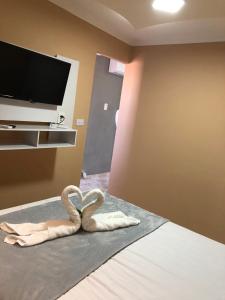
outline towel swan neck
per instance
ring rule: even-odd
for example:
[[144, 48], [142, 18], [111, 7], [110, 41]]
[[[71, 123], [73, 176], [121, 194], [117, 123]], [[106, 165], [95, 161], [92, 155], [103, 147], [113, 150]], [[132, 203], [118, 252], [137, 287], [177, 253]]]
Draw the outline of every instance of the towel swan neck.
[[75, 186], [71, 185], [69, 186], [67, 186], [63, 191], [61, 195], [61, 198], [63, 202], [65, 208], [69, 216], [71, 221], [77, 225], [77, 227], [80, 227], [81, 225], [81, 217], [76, 207], [69, 198], [69, 194], [74, 193], [75, 192], [81, 202], [83, 198], [82, 195], [82, 194], [79, 188]]
[[87, 193], [83, 199], [83, 203], [84, 202], [90, 197], [93, 196], [97, 196], [97, 198], [86, 205], [82, 208], [82, 226], [84, 230], [91, 231], [95, 231], [97, 225], [95, 219], [91, 218], [93, 214], [97, 209], [103, 205], [105, 196], [104, 195], [100, 189], [95, 189]]

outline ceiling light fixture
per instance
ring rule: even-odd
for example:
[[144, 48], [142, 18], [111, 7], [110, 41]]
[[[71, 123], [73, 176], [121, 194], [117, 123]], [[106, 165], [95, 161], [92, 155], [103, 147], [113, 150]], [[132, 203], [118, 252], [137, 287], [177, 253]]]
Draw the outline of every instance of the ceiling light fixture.
[[185, 4], [185, 0], [154, 0], [152, 4], [153, 8], [156, 10], [157, 10], [170, 13], [175, 13], [179, 11]]

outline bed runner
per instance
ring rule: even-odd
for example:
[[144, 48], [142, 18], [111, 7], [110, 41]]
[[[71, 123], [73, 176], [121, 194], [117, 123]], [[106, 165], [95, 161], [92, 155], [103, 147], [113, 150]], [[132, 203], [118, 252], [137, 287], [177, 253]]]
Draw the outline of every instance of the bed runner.
[[[106, 194], [106, 199], [104, 205], [96, 213], [107, 212], [121, 210], [126, 214], [136, 217], [142, 221], [139, 225], [108, 232], [101, 232], [89, 233], [81, 230], [74, 235], [54, 240], [38, 245], [26, 248], [9, 245], [3, 242], [5, 234], [0, 231], [0, 299], [5, 300], [44, 300], [57, 299], [77, 284], [77, 283], [99, 267], [110, 258], [121, 250], [142, 237], [154, 231], [167, 221], [167, 220], [113, 196]], [[68, 217], [61, 201], [55, 201], [0, 216], [0, 222], [6, 221], [11, 223], [40, 222], [47, 219], [60, 219]], [[79, 209], [80, 205], [76, 199], [72, 197], [73, 202]]]

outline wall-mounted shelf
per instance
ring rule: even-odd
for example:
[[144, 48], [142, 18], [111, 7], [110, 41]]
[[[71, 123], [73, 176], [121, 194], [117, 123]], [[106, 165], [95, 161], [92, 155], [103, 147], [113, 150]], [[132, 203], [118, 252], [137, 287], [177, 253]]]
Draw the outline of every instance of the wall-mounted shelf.
[[35, 125], [31, 126], [22, 125], [18, 125], [13, 129], [6, 129], [0, 128], [0, 150], [10, 150], [33, 149], [53, 148], [66, 147], [73, 147], [76, 145], [76, 141], [77, 131], [73, 129], [55, 128], [51, 128], [47, 126], [39, 126]]

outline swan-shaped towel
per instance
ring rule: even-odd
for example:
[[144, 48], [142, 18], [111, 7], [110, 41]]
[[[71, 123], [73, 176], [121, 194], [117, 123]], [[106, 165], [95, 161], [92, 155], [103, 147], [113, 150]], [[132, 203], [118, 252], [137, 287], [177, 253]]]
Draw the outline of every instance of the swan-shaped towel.
[[104, 202], [104, 195], [100, 189], [94, 189], [86, 194], [83, 199], [83, 202], [86, 202], [92, 196], [96, 197], [96, 200], [92, 201], [82, 208], [82, 228], [86, 231], [90, 232], [101, 231], [109, 231], [114, 230], [120, 228], [136, 225], [140, 223], [140, 220], [130, 216], [126, 216], [123, 212], [119, 211], [106, 213], [101, 213], [93, 215], [93, 214]]
[[5, 222], [0, 224], [0, 229], [11, 234], [5, 237], [4, 243], [13, 244], [18, 244], [23, 247], [35, 245], [39, 244], [45, 241], [50, 240], [61, 237], [71, 235], [77, 232], [81, 225], [81, 218], [79, 213], [76, 208], [72, 203], [69, 198], [69, 193], [76, 193], [80, 201], [82, 200], [82, 194], [79, 188], [71, 185], [65, 188], [62, 193], [61, 198], [63, 202], [69, 216], [69, 220], [50, 220], [45, 222], [39, 223], [10, 224]]

